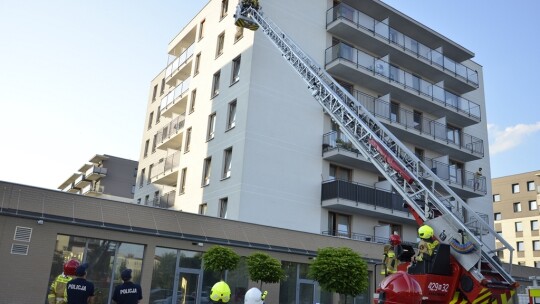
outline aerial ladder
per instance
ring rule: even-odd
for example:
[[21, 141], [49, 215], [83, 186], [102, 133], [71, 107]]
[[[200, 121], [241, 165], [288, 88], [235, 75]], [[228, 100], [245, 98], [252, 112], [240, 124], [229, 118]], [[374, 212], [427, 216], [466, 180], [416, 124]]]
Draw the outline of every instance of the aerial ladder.
[[[435, 237], [440, 243], [439, 248], [446, 248], [448, 258], [439, 260], [448, 265], [447, 269], [434, 273], [415, 274], [411, 275], [421, 289], [421, 303], [510, 303], [518, 284], [497, 258], [498, 251], [509, 251], [510, 265], [514, 248], [506, 241], [425, 164], [400, 141], [357, 100], [335, 80], [314, 60], [309, 56], [282, 30], [261, 12], [258, 1], [248, 0], [241, 0], [237, 7], [235, 15], [235, 25], [255, 31], [259, 30], [277, 47], [284, 59], [300, 76], [306, 83], [311, 94], [350, 140], [361, 155], [370, 161], [404, 199], [406, 207], [414, 217], [418, 225], [430, 225], [435, 232]], [[380, 288], [380, 303], [390, 303], [384, 294], [392, 291]], [[489, 244], [496, 240], [501, 244], [498, 248], [491, 248]], [[385, 279], [387, 288], [391, 288], [392, 275]], [[412, 301], [395, 303], [417, 303]]]

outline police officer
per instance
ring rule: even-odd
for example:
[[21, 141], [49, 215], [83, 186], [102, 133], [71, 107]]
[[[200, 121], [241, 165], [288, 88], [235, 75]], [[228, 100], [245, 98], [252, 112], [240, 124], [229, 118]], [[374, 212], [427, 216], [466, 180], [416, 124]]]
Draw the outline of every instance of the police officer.
[[66, 302], [64, 295], [66, 286], [68, 282], [72, 280], [75, 276], [75, 271], [78, 266], [80, 266], [80, 261], [73, 259], [70, 260], [63, 264], [63, 270], [64, 270], [62, 274], [58, 275], [52, 283], [49, 290], [48, 297], [48, 304], [65, 304]]
[[142, 297], [142, 290], [140, 285], [136, 284], [131, 281], [132, 275], [132, 269], [126, 269], [121, 272], [121, 278], [124, 283], [116, 286], [114, 292], [112, 299], [115, 303], [120, 304], [138, 304]]
[[88, 304], [93, 302], [94, 296], [94, 284], [86, 280], [86, 277], [88, 265], [89, 264], [85, 263], [76, 268], [75, 273], [76, 278], [72, 280], [67, 283], [67, 287], [65, 292], [65, 296], [68, 304]]
[[211, 290], [210, 299], [213, 303], [228, 303], [230, 299], [231, 293], [230, 286], [229, 288], [228, 284], [223, 281], [220, 281], [215, 284], [214, 285]]

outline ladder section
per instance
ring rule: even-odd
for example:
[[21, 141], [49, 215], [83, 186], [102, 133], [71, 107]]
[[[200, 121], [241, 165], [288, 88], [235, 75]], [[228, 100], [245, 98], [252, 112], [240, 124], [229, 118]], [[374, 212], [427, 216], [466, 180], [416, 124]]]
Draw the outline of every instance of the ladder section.
[[[441, 243], [451, 244], [456, 242], [473, 248], [474, 253], [468, 255], [452, 252], [457, 261], [480, 282], [490, 281], [493, 275], [485, 277], [482, 270], [488, 268], [485, 273], [497, 273], [495, 280], [508, 286], [514, 285], [515, 281], [494, 255], [497, 251], [509, 250], [512, 257], [513, 247], [507, 242], [441, 180], [361, 104], [347, 91], [340, 86], [327, 72], [305, 53], [276, 25], [269, 18], [264, 18], [260, 12], [250, 7], [238, 5], [235, 16], [235, 24], [253, 30], [259, 28], [274, 43], [284, 58], [302, 78], [307, 83], [312, 95], [320, 104], [328, 115], [339, 125], [342, 132], [346, 134], [353, 144], [385, 177], [402, 196], [420, 224], [438, 218], [433, 222], [436, 235]], [[486, 236], [498, 240], [503, 246], [494, 250], [481, 240]], [[469, 229], [469, 223], [474, 223], [474, 229]]]

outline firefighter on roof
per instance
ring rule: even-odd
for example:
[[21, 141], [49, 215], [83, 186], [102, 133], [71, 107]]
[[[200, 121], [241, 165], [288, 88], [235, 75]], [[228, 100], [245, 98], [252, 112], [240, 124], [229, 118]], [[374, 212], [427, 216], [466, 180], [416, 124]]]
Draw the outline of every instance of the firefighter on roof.
[[73, 279], [75, 275], [76, 268], [80, 266], [80, 262], [74, 259], [68, 260], [63, 266], [63, 273], [57, 276], [50, 286], [48, 296], [48, 304], [62, 304], [67, 303], [64, 297], [64, 292], [66, 288], [67, 283]]

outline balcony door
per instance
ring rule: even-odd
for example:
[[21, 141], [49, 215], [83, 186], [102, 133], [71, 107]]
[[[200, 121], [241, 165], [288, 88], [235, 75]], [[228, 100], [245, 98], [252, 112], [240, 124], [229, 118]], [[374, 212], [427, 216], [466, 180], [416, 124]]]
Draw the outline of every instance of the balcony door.
[[351, 238], [351, 219], [350, 215], [340, 214], [341, 213], [329, 212], [329, 226], [330, 234], [336, 236]]

